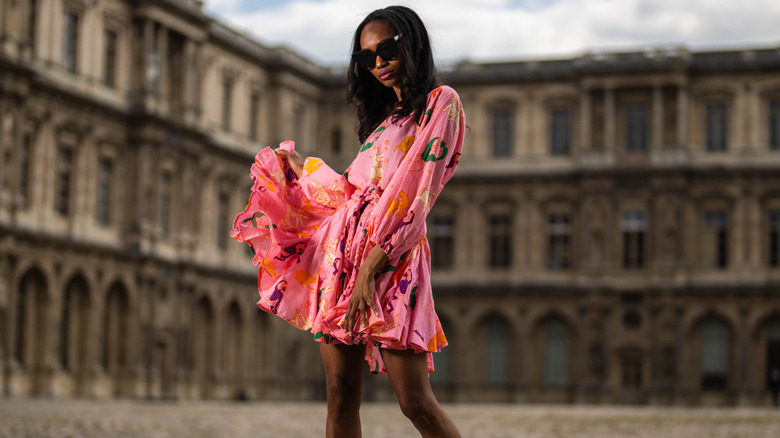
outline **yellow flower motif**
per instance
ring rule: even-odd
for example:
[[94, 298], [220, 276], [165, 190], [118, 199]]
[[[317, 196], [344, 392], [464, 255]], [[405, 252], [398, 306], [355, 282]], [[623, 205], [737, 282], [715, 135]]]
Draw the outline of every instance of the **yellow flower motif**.
[[304, 168], [307, 177], [317, 170], [322, 166], [323, 162], [323, 161], [315, 159], [309, 159], [308, 161], [307, 159]]
[[263, 268], [271, 277], [275, 277], [277, 276], [275, 268], [272, 262], [266, 258], [261, 262], [262, 269]]
[[413, 144], [415, 140], [415, 136], [410, 136], [405, 138], [404, 138], [399, 145], [395, 146], [394, 150], [398, 150], [400, 149], [404, 154], [405, 155], [409, 150]]

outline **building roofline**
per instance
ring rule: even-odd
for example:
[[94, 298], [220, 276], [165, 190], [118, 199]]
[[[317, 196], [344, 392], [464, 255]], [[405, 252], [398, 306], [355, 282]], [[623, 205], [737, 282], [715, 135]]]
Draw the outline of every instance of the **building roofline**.
[[682, 46], [649, 48], [638, 51], [611, 52], [605, 51], [590, 51], [580, 56], [569, 58], [475, 63], [467, 61], [452, 65], [449, 69], [443, 70], [441, 74], [449, 80], [457, 82], [497, 82], [511, 80], [555, 79], [591, 74], [644, 72], [651, 71], [685, 70], [695, 73], [771, 69], [780, 68], [780, 47], [764, 48], [751, 48], [732, 50], [692, 51]]

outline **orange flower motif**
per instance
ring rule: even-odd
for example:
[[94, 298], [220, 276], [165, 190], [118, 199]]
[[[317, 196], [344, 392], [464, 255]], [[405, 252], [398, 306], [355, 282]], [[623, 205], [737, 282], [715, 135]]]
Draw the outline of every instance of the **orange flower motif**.
[[410, 205], [408, 194], [404, 191], [400, 191], [398, 197], [391, 202], [390, 206], [386, 215], [388, 218], [392, 215], [395, 214], [401, 217]]

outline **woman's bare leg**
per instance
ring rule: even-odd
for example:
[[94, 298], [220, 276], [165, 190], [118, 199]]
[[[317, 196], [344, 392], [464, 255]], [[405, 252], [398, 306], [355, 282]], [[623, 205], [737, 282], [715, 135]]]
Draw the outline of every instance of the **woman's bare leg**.
[[415, 353], [410, 350], [399, 350], [381, 349], [382, 357], [392, 385], [398, 399], [400, 407], [404, 415], [409, 418], [420, 433], [422, 437], [429, 438], [460, 438], [461, 436], [454, 423], [439, 405], [431, 389], [427, 369], [427, 353]]
[[362, 434], [359, 412], [362, 395], [362, 382], [365, 345], [325, 344], [321, 343], [320, 350], [326, 377], [327, 409], [326, 438], [360, 438]]

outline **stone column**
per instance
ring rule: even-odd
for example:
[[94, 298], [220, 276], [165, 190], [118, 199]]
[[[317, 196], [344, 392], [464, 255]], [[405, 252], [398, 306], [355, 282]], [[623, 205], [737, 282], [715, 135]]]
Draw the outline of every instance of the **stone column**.
[[183, 74], [184, 84], [182, 96], [183, 116], [186, 124], [195, 123], [195, 116], [194, 112], [196, 105], [196, 83], [197, 67], [195, 64], [195, 44], [191, 39], [187, 38], [185, 42], [183, 61]]
[[750, 404], [750, 377], [753, 371], [762, 368], [761, 366], [755, 366], [750, 350], [751, 341], [749, 332], [750, 310], [750, 306], [741, 306], [739, 309], [739, 325], [736, 329], [735, 339], [736, 343], [736, 351], [730, 357], [736, 356], [736, 369], [734, 374], [736, 377], [735, 387], [737, 396], [737, 405], [743, 406]]
[[[465, 237], [464, 248], [470, 248], [464, 257], [465, 261], [465, 266], [475, 267], [478, 272], [484, 272], [487, 268], [487, 246], [484, 242], [487, 234], [484, 225], [484, 212], [482, 206], [479, 208], [465, 208], [463, 216], [467, 229], [472, 231], [463, 234]], [[481, 197], [471, 188], [466, 188], [465, 201], [466, 205], [472, 205], [479, 202]], [[482, 232], [477, 231], [482, 229]]]
[[676, 405], [684, 405], [689, 403], [689, 396], [692, 389], [691, 386], [696, 384], [690, 381], [690, 374], [689, 363], [696, 363], [695, 358], [690, 358], [691, 351], [691, 345], [688, 346], [684, 323], [685, 308], [682, 304], [673, 309], [676, 325], [676, 340], [675, 349], [678, 353], [675, 366], [676, 370], [676, 381], [673, 382], [674, 392], [674, 399], [672, 403]]
[[591, 127], [592, 123], [592, 106], [590, 94], [590, 89], [583, 86], [580, 89], [580, 132], [579, 139], [580, 137], [579, 147], [580, 151], [592, 149], [593, 145], [591, 144], [592, 136], [592, 131]]
[[[14, 169], [18, 167], [11, 165], [15, 160], [14, 156], [17, 148], [16, 137], [15, 133], [19, 130], [16, 126], [16, 111], [9, 103], [6, 99], [0, 100], [0, 158], [3, 162], [0, 166], [0, 214], [5, 214], [7, 210], [12, 210], [13, 200], [13, 189], [12, 178], [15, 173]], [[10, 159], [8, 164], [4, 161]]]
[[614, 154], [616, 147], [616, 132], [615, 93], [614, 88], [611, 84], [607, 84], [604, 91], [604, 131], [605, 150], [609, 155]]
[[746, 127], [746, 119], [751, 116], [748, 112], [749, 108], [747, 104], [747, 100], [750, 89], [749, 85], [744, 86], [734, 86], [735, 95], [733, 109], [729, 109], [727, 115], [727, 126], [732, 123], [734, 127], [733, 134], [727, 130], [728, 139], [727, 140], [727, 149], [744, 149], [747, 145], [748, 141]]
[[[471, 135], [467, 130], [466, 135], [471, 137], [474, 141], [473, 143], [466, 143], [466, 145], [473, 144], [471, 151], [476, 156], [484, 159], [490, 156], [490, 141], [487, 112], [485, 101], [477, 93], [472, 101], [473, 105], [473, 109], [469, 115], [471, 121], [469, 123], [473, 128]], [[464, 150], [464, 158], [469, 151]]]
[[578, 315], [579, 331], [577, 335], [578, 341], [574, 348], [577, 350], [577, 355], [581, 360], [577, 361], [576, 369], [572, 378], [574, 390], [576, 391], [575, 399], [577, 403], [588, 403], [591, 392], [592, 385], [591, 378], [588, 368], [590, 362], [589, 351], [589, 346], [592, 341], [591, 324], [591, 320], [594, 308], [585, 298], [584, 303], [579, 305], [577, 309]]
[[527, 270], [543, 269], [545, 249], [543, 245], [544, 241], [535, 230], [543, 230], [544, 224], [539, 224], [539, 206], [531, 190], [520, 191], [516, 189], [512, 201], [514, 209], [511, 214], [514, 232], [512, 234], [513, 239], [510, 250], [511, 258], [511, 271], [517, 273]]
[[12, 311], [10, 295], [14, 289], [11, 283], [11, 271], [9, 257], [7, 256], [11, 251], [7, 244], [0, 239], [0, 272], [0, 317], [2, 317], [0, 324], [0, 394], [8, 394], [8, 383], [6, 379], [8, 359], [11, 355], [11, 340], [10, 333], [11, 315]]
[[[761, 201], [752, 189], [744, 200], [746, 219], [746, 233], [743, 243], [745, 250], [745, 264], [751, 272], [759, 272], [762, 268], [762, 253], [765, 247], [763, 243], [762, 235], [763, 231], [761, 226], [764, 214], [761, 207]], [[752, 180], [746, 183], [752, 185]]]
[[161, 25], [159, 33], [157, 36], [158, 60], [158, 85], [159, 95], [162, 100], [163, 105], [170, 113], [170, 96], [169, 69], [170, 68], [169, 61], [168, 45], [169, 41], [169, 33], [167, 28]]
[[150, 55], [154, 47], [154, 22], [151, 20], [146, 20], [143, 25], [143, 51], [140, 76], [142, 78], [141, 87], [144, 96], [148, 95], [150, 91], [150, 79], [149, 75], [150, 61]]
[[747, 219], [749, 216], [748, 207], [748, 200], [752, 195], [752, 190], [748, 187], [749, 182], [739, 179], [737, 184], [741, 185], [735, 189], [739, 192], [733, 213], [734, 221], [733, 226], [728, 230], [734, 234], [729, 240], [729, 243], [734, 242], [733, 248], [734, 264], [728, 263], [732, 266], [739, 272], [744, 274], [746, 266], [746, 248], [745, 244], [750, 234], [748, 228], [750, 225]]
[[689, 115], [688, 111], [689, 105], [689, 91], [686, 84], [680, 84], [677, 95], [678, 97], [678, 121], [677, 131], [678, 139], [678, 146], [687, 149], [690, 147], [690, 140], [688, 137], [688, 123]]
[[[746, 110], [744, 119], [746, 124], [747, 135], [745, 141], [748, 148], [753, 149], [757, 149], [762, 147], [769, 142], [769, 138], [764, 142], [761, 141], [762, 133], [761, 97], [756, 87], [752, 83], [748, 90]], [[763, 116], [765, 121], [767, 116]]]
[[453, 191], [455, 196], [453, 197], [456, 204], [456, 208], [454, 212], [455, 230], [454, 238], [456, 239], [455, 244], [454, 264], [453, 268], [458, 272], [462, 272], [474, 266], [471, 253], [472, 254], [475, 243], [471, 240], [474, 233], [471, 231], [478, 229], [478, 224], [473, 222], [474, 215], [472, 214], [475, 208], [465, 208], [470, 204], [468, 194], [461, 191]]
[[663, 121], [663, 99], [662, 88], [660, 84], [656, 83], [653, 87], [652, 100], [652, 131], [650, 145], [651, 149], [660, 149], [663, 145], [663, 134], [664, 130]]

